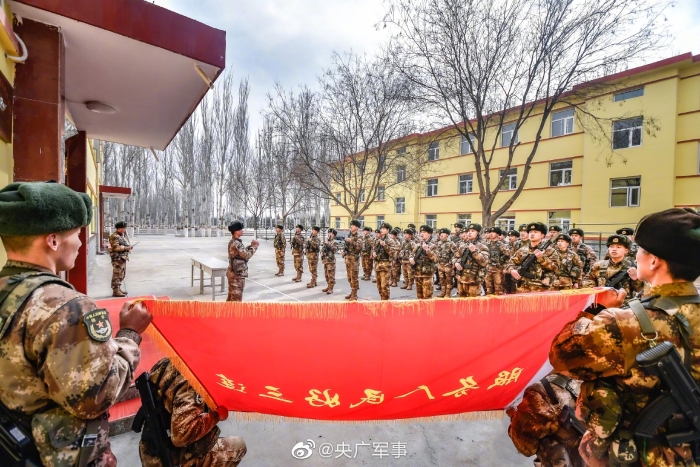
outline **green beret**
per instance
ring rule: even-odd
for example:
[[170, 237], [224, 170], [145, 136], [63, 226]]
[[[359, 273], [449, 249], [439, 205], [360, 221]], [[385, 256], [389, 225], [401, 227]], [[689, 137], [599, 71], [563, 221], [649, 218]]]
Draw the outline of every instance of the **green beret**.
[[573, 228], [569, 230], [569, 234], [572, 235], [577, 234], [581, 236], [582, 237], [586, 236], [585, 235], [583, 230], [579, 228]]
[[69, 231], [90, 224], [92, 217], [92, 203], [90, 198], [87, 194], [75, 191], [62, 184], [51, 182], [24, 182], [9, 184], [0, 191], [0, 235], [9, 236], [32, 236]]
[[528, 232], [534, 231], [538, 231], [546, 235], [547, 233], [547, 228], [544, 223], [539, 222], [536, 222], [528, 224], [527, 229]]
[[472, 223], [467, 226], [467, 230], [476, 230], [477, 232], [481, 232], [482, 228], [481, 224], [476, 223]]
[[616, 234], [627, 235], [634, 235], [634, 229], [633, 229], [629, 227], [623, 227], [625, 228], [618, 229], [616, 232]]
[[635, 242], [646, 251], [665, 260], [686, 265], [700, 265], [700, 214], [689, 208], [674, 208], [645, 216], [638, 225], [636, 231]]
[[433, 228], [427, 225], [422, 225], [420, 228], [420, 232], [426, 232], [430, 234], [433, 234]]
[[608, 237], [606, 244], [608, 247], [614, 244], [621, 245], [628, 249], [630, 248], [631, 243], [629, 239], [624, 235], [616, 234]]

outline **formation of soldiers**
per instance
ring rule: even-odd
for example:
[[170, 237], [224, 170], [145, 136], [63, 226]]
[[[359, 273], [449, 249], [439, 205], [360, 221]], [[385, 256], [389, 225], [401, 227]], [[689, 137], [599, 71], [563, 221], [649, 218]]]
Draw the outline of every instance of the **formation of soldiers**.
[[[586, 233], [578, 227], [564, 233], [559, 225], [549, 227], [539, 222], [520, 225], [519, 230], [503, 231], [499, 227], [483, 228], [479, 223], [455, 223], [453, 231], [447, 228], [435, 229], [425, 224], [418, 229], [411, 223], [402, 231], [385, 222], [375, 231], [353, 219], [342, 253], [351, 290], [345, 299], [356, 300], [360, 280], [375, 282], [381, 300], [390, 300], [391, 287], [398, 287], [403, 276], [402, 289], [412, 290], [415, 283], [417, 299], [430, 299], [436, 289], [438, 298], [457, 296], [463, 297], [563, 290], [588, 287], [607, 286], [625, 290], [630, 298], [642, 291], [644, 285], [636, 277], [634, 229], [627, 227], [620, 229], [606, 240], [607, 252], [604, 260], [599, 260], [592, 247], [583, 242]], [[301, 283], [305, 256], [312, 276], [307, 288], [317, 287], [317, 267], [320, 254], [324, 268], [327, 287], [322, 291], [332, 295], [335, 283], [336, 230], [329, 228], [325, 242], [319, 236], [321, 228], [314, 226], [309, 237], [304, 239], [304, 225], [297, 225], [291, 243], [296, 275], [292, 280]], [[274, 244], [279, 276], [283, 276], [286, 242], [282, 226], [278, 224]]]

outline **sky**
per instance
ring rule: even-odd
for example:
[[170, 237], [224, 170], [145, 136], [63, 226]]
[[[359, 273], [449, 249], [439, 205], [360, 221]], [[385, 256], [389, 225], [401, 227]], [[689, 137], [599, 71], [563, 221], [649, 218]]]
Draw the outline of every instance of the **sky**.
[[[260, 113], [267, 103], [266, 94], [272, 90], [275, 82], [279, 82], [286, 88], [306, 84], [313, 87], [322, 70], [330, 66], [333, 52], [343, 53], [351, 50], [360, 53], [373, 53], [386, 38], [386, 31], [374, 28], [385, 12], [385, 0], [168, 0], [155, 0], [156, 4], [227, 32], [227, 70], [232, 70], [237, 81], [248, 76], [251, 87], [249, 102], [252, 134], [261, 124]], [[700, 53], [700, 0], [677, 0], [666, 12], [667, 23], [674, 37], [668, 48], [650, 61], [687, 52]]]

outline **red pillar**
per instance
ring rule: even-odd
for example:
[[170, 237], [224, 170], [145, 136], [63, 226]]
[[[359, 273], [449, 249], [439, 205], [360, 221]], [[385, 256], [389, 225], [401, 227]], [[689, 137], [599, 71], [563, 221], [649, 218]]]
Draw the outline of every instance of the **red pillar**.
[[[87, 192], [87, 137], [85, 132], [81, 131], [76, 135], [66, 140], [65, 145], [67, 164], [67, 170], [66, 185], [75, 191], [84, 193]], [[87, 294], [88, 276], [88, 227], [82, 227], [80, 234], [80, 239], [82, 244], [79, 250], [74, 268], [69, 271], [67, 275], [68, 281], [80, 292]]]
[[64, 48], [62, 34], [57, 27], [24, 18], [21, 24], [15, 25], [15, 30], [26, 44], [29, 55], [25, 63], [16, 65], [14, 97], [13, 153], [14, 159], [14, 181], [44, 181], [52, 179], [60, 182], [64, 182], [64, 159], [61, 148], [61, 138], [63, 133], [65, 117], [64, 85], [65, 81]]

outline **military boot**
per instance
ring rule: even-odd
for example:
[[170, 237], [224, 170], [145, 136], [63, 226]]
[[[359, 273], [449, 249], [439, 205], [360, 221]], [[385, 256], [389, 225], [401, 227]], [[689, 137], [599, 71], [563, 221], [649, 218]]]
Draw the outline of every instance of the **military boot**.
[[408, 288], [408, 284], [405, 280], [404, 283], [405, 284], [400, 287], [402, 289], [406, 289]]
[[308, 288], [312, 288], [316, 286], [317, 286], [316, 282], [317, 281], [313, 280], [309, 283], [308, 283], [306, 287]]
[[326, 286], [323, 290], [322, 288], [322, 292], [327, 292], [329, 289], [328, 285], [327, 288]]
[[332, 294], [333, 292], [333, 287], [330, 287], [326, 290], [326, 294]]
[[119, 288], [122, 293], [126, 295], [128, 295], [128, 291], [124, 289], [120, 286]]
[[352, 293], [347, 297], [345, 298], [351, 301], [355, 301], [358, 300], [357, 291], [358, 290], [354, 289], [350, 292]]
[[126, 294], [122, 292], [119, 288], [113, 288], [113, 297], [125, 297], [126, 295]]

